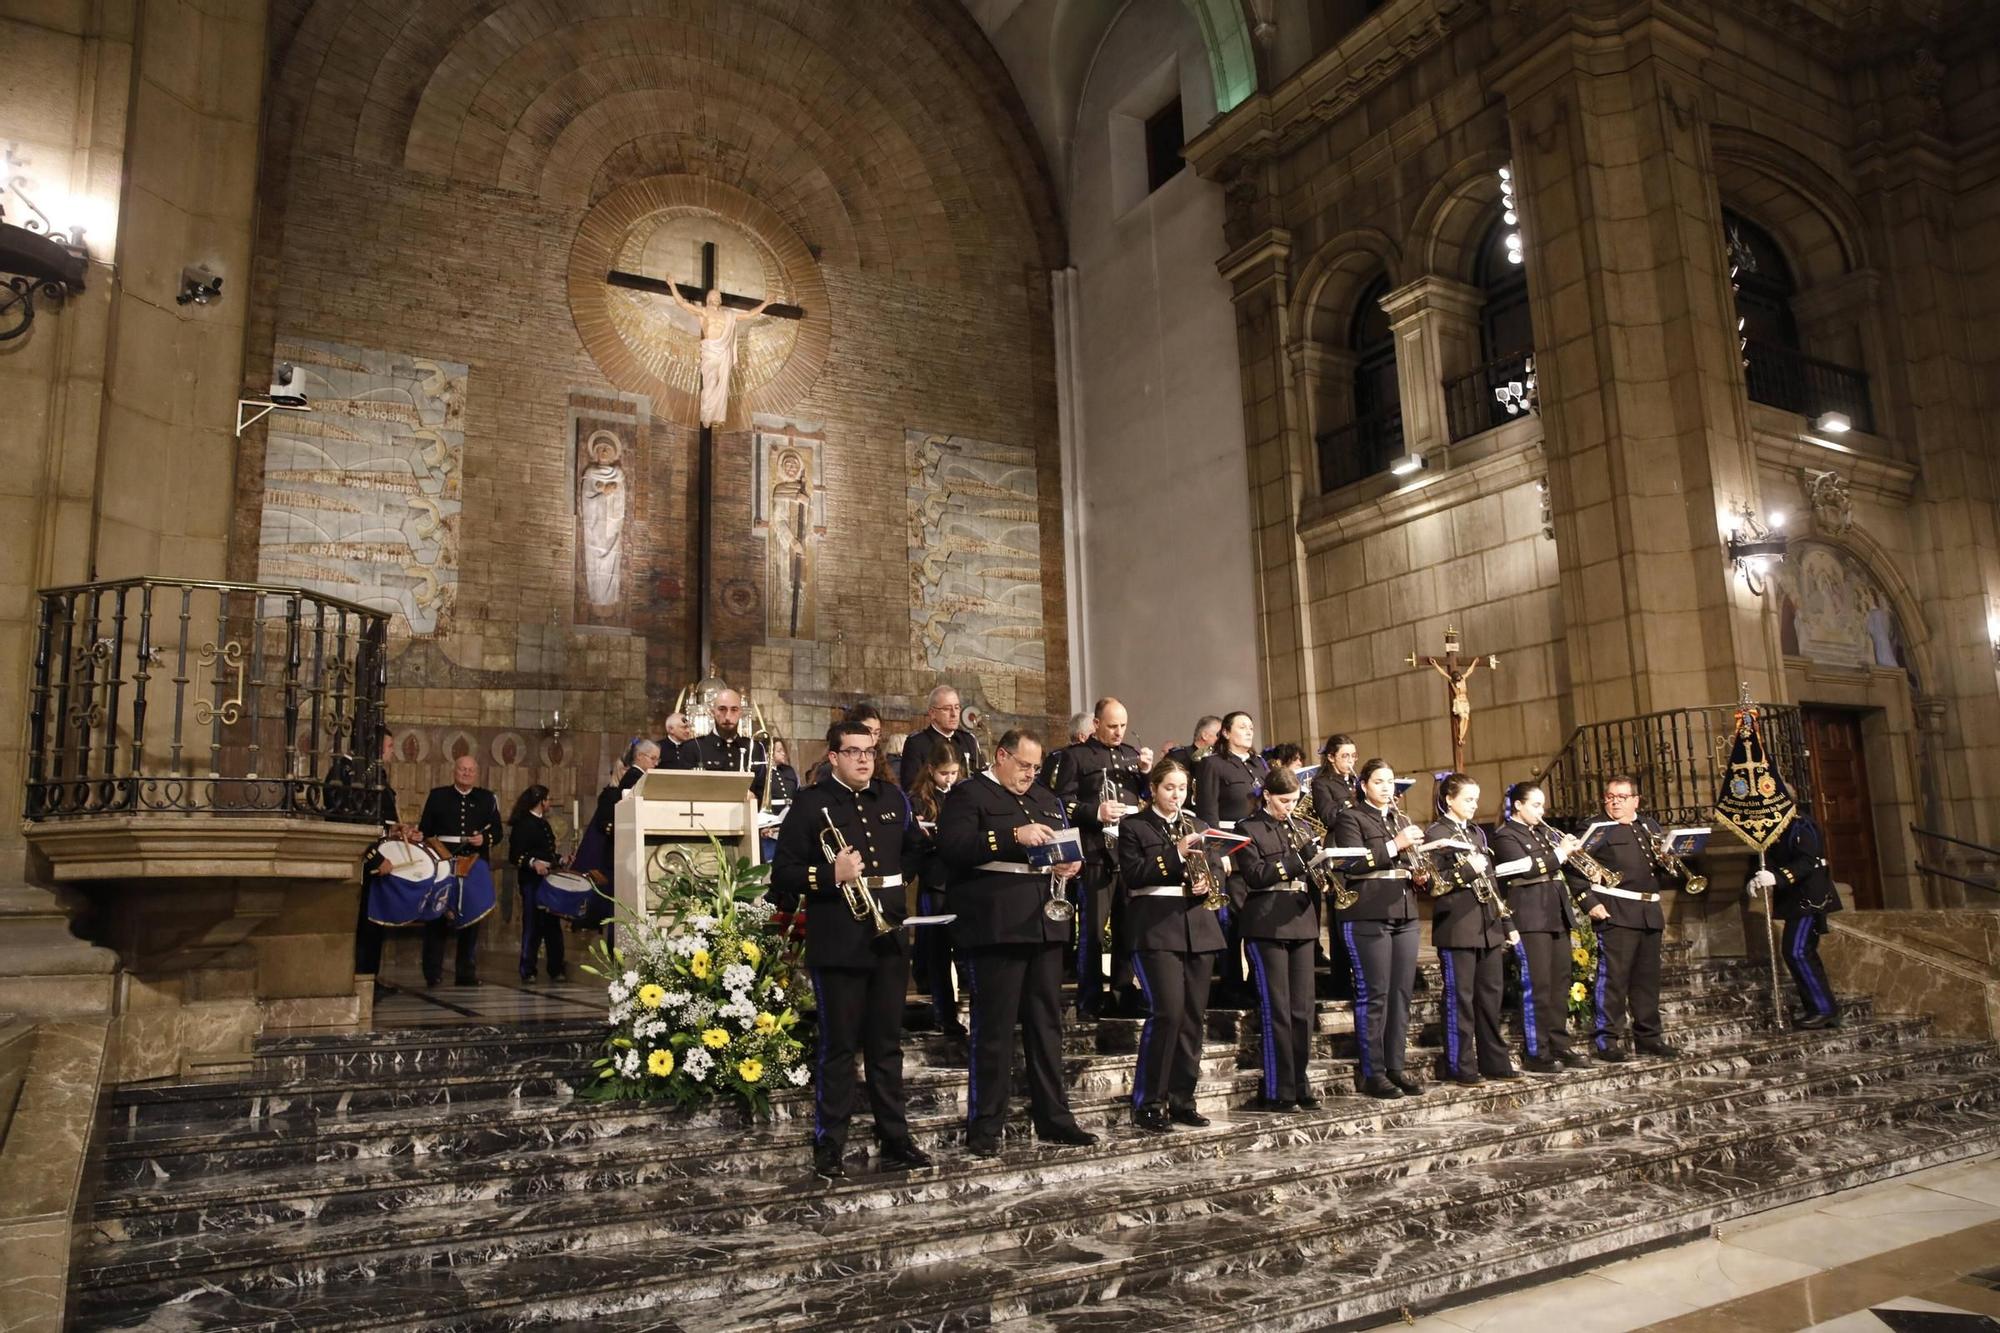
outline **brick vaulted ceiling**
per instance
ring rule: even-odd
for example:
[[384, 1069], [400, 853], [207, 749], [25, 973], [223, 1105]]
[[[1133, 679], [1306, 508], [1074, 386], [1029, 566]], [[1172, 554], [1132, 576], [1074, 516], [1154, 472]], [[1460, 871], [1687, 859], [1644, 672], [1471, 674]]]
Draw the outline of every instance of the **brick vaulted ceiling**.
[[265, 197], [304, 159], [347, 159], [463, 188], [516, 194], [554, 212], [582, 211], [629, 181], [686, 172], [723, 181], [769, 205], [829, 264], [880, 270], [914, 282], [955, 284], [975, 271], [1058, 265], [1064, 252], [1047, 165], [1007, 72], [969, 14], [940, 0], [294, 0], [275, 15]]

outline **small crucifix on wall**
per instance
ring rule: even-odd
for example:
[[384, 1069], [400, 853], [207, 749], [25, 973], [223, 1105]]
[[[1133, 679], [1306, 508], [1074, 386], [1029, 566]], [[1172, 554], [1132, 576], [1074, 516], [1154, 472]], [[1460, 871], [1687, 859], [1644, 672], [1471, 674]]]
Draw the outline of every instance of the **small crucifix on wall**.
[[1475, 656], [1462, 666], [1460, 659], [1460, 635], [1454, 627], [1445, 630], [1445, 651], [1443, 659], [1431, 656], [1419, 657], [1414, 651], [1405, 659], [1410, 667], [1426, 666], [1437, 671], [1446, 680], [1454, 771], [1465, 772], [1465, 747], [1472, 712], [1466, 683], [1483, 662], [1490, 669], [1498, 669], [1498, 658], [1494, 655]]

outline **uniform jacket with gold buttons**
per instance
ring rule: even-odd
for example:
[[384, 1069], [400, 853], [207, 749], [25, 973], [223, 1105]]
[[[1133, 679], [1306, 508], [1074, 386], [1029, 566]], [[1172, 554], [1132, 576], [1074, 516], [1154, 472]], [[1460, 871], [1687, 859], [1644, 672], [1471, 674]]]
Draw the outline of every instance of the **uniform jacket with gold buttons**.
[[[904, 876], [918, 863], [922, 837], [901, 789], [875, 778], [858, 792], [830, 777], [803, 790], [788, 810], [779, 831], [771, 876], [775, 897], [781, 901], [799, 894], [808, 899], [805, 961], [809, 967], [871, 967], [884, 953], [907, 952], [907, 932], [900, 928], [877, 938], [871, 922], [853, 916], [820, 839], [830, 819], [851, 848], [862, 853], [864, 877]], [[908, 913], [905, 887], [870, 889], [883, 916], [899, 924]]]

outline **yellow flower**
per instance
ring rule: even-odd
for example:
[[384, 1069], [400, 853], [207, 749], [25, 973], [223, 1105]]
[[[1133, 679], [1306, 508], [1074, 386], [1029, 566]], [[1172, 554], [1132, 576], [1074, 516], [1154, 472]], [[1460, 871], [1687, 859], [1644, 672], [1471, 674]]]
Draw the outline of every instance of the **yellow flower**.
[[749, 1083], [755, 1083], [761, 1080], [763, 1069], [761, 1061], [755, 1058], [747, 1058], [739, 1063], [737, 1071], [742, 1080]]
[[664, 988], [656, 984], [649, 984], [641, 986], [637, 997], [641, 1005], [648, 1009], [658, 1009], [663, 1002], [666, 994]]
[[1588, 966], [1591, 961], [1590, 955], [1587, 950], [1579, 947], [1573, 950], [1572, 957], [1575, 964], [1579, 966]]
[[753, 967], [760, 966], [762, 957], [761, 951], [753, 941], [742, 941], [741, 948], [745, 960]]
[[648, 1057], [647, 1068], [652, 1075], [665, 1078], [673, 1073], [675, 1063], [673, 1054], [669, 1049], [655, 1049]]
[[1572, 1001], [1581, 1001], [1585, 998], [1587, 993], [1586, 988], [1582, 982], [1574, 982], [1571, 988], [1570, 996]]
[[756, 1015], [754, 1026], [757, 1032], [761, 1034], [768, 1034], [775, 1030], [777, 1025], [776, 1017], [768, 1012], [761, 1012]]
[[702, 1031], [702, 1041], [707, 1048], [719, 1050], [726, 1046], [730, 1042], [729, 1034], [721, 1028], [710, 1028]]
[[690, 960], [690, 971], [697, 980], [707, 980], [711, 974], [711, 959], [707, 950], [700, 949], [695, 951]]

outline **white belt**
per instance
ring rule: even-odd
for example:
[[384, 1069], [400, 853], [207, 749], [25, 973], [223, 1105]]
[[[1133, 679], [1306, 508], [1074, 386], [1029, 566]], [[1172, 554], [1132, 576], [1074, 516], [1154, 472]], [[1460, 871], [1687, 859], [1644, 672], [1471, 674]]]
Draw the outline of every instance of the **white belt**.
[[1128, 890], [1128, 895], [1135, 897], [1185, 897], [1189, 896], [1185, 885], [1174, 885], [1150, 886]]
[[1236, 829], [1237, 825], [1236, 821], [1219, 820], [1215, 827], [1224, 831], [1232, 831]]
[[978, 871], [999, 872], [1033, 875], [1046, 875], [1050, 873], [1049, 869], [1036, 867], [1020, 863], [995, 861], [979, 864], [973, 868]]
[[1293, 893], [1302, 893], [1307, 891], [1307, 885], [1297, 881], [1285, 881], [1272, 886], [1258, 887], [1249, 887], [1248, 891], [1252, 893], [1274, 893], [1278, 892]]
[[861, 882], [864, 888], [871, 890], [883, 890], [897, 888], [903, 886], [903, 877], [899, 874], [883, 876], [863, 876]]
[[1635, 891], [1617, 887], [1592, 884], [1588, 890], [1592, 893], [1641, 902], [1661, 902], [1661, 894], [1654, 892]]
[[1110, 838], [1117, 838], [1119, 835], [1120, 823], [1115, 821], [1101, 826], [1103, 834]]
[[1387, 880], [1406, 880], [1410, 878], [1410, 872], [1406, 870], [1385, 870], [1356, 875], [1352, 874], [1345, 876], [1350, 883], [1364, 881]]

